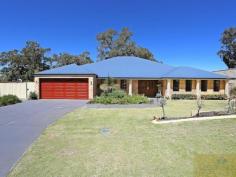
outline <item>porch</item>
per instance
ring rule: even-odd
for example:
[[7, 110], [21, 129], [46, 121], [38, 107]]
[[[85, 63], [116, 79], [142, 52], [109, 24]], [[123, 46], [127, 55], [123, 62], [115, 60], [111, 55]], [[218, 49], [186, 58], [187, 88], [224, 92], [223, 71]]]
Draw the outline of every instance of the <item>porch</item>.
[[[149, 97], [155, 97], [157, 93], [161, 94], [161, 95], [166, 97], [171, 98], [172, 94], [194, 94], [198, 96], [203, 95], [210, 95], [210, 94], [214, 95], [221, 94], [225, 94], [229, 97], [229, 85], [227, 80], [205, 80], [195, 79], [191, 80], [181, 79], [162, 79], [158, 80], [144, 79], [115, 79], [114, 82], [114, 88], [119, 89], [125, 90], [129, 95], [137, 94], [141, 94], [146, 96]], [[100, 94], [100, 88], [102, 84], [103, 82], [104, 84], [104, 79], [98, 79], [97, 83], [98, 83], [97, 87], [98, 91], [97, 93]]]

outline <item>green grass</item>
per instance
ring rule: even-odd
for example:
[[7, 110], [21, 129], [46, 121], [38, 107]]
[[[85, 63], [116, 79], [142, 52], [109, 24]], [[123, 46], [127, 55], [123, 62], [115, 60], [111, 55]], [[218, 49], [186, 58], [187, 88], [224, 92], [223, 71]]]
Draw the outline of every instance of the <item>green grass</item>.
[[[79, 109], [67, 115], [48, 128], [32, 146], [9, 175], [9, 176], [36, 177], [70, 177], [74, 176], [85, 177], [120, 177], [127, 176], [131, 177], [174, 176], [178, 177], [205, 176], [196, 169], [202, 169], [209, 166], [208, 170], [222, 176], [228, 176], [236, 174], [235, 168], [236, 164], [218, 164], [225, 162], [235, 162], [236, 156], [236, 119], [187, 122], [183, 123], [162, 125], [155, 125], [151, 123], [151, 119], [159, 110], [152, 108], [148, 109]], [[169, 115], [188, 115], [188, 112], [194, 108], [194, 101], [170, 101], [168, 105], [167, 111]], [[223, 109], [225, 102], [219, 102], [213, 101], [205, 103], [205, 110]], [[111, 131], [106, 134], [101, 133], [101, 128], [107, 128]], [[208, 164], [202, 165], [206, 162], [212, 162], [213, 166]], [[225, 157], [219, 161], [219, 157]]]
[[[191, 116], [192, 113], [196, 113], [197, 107], [197, 101], [195, 100], [174, 100], [170, 101], [167, 101], [165, 108], [167, 116], [168, 117], [178, 117]], [[201, 111], [222, 111], [227, 110], [227, 101], [225, 100], [203, 100], [202, 103], [203, 103], [203, 107]], [[160, 108], [157, 108], [156, 110], [156, 114], [159, 116], [163, 115], [162, 114], [162, 112]]]

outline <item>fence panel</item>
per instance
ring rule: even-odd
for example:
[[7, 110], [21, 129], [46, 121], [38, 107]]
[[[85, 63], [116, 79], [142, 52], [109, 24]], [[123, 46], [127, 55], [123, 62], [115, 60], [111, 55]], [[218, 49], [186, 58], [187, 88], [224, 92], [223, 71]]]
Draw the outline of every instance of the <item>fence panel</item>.
[[35, 86], [34, 82], [21, 82], [17, 83], [0, 83], [0, 96], [6, 95], [10, 94], [15, 95], [21, 99], [27, 99], [29, 95], [30, 92], [34, 92], [35, 90]]

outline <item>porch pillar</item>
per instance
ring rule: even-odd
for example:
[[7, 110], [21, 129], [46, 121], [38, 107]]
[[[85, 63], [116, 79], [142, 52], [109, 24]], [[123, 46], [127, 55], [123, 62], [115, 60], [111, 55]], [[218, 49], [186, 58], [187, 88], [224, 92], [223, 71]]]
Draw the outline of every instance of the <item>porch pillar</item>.
[[128, 89], [128, 93], [131, 97], [132, 95], [132, 80], [129, 80], [129, 82], [128, 86], [129, 84]]
[[166, 97], [172, 98], [171, 97], [171, 80], [169, 78], [167, 81], [166, 95]]
[[228, 80], [225, 80], [225, 95], [226, 93], [227, 97], [230, 97], [230, 93], [229, 82]]
[[93, 77], [89, 77], [88, 79], [89, 89], [89, 99], [93, 99], [94, 95], [94, 78]]
[[196, 94], [199, 99], [201, 96], [200, 84], [200, 80], [196, 80]]

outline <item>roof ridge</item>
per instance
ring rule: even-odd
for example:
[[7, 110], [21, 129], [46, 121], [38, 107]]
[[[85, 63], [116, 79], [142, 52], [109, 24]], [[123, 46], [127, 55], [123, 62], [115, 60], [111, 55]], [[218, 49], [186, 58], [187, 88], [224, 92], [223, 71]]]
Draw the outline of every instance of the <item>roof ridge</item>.
[[170, 73], [179, 68], [179, 66], [175, 67], [174, 67], [170, 70], [162, 75], [161, 78], [164, 78], [164, 76], [169, 74]]

